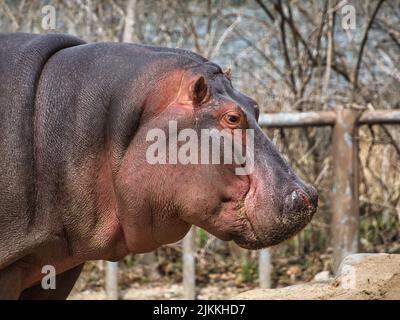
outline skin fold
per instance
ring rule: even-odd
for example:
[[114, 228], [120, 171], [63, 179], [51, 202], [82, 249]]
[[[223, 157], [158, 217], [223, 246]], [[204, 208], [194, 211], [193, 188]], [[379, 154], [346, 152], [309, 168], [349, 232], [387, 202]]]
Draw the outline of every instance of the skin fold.
[[[191, 225], [199, 226], [223, 240], [234, 240], [243, 248], [256, 249], [279, 243], [302, 229], [311, 219], [317, 207], [317, 191], [296, 176], [257, 123], [259, 108], [254, 100], [233, 88], [229, 74], [224, 73], [219, 66], [190, 51], [141, 45], [116, 43], [87, 43], [67, 35], [0, 34], [0, 41], [0, 174], [0, 298], [63, 299], [67, 297], [85, 261], [99, 259], [117, 261], [129, 253], [149, 252], [164, 244], [178, 241], [187, 233]], [[145, 156], [150, 143], [145, 138], [150, 129], [158, 128], [167, 132], [170, 120], [176, 121], [179, 130], [190, 128], [201, 134], [201, 129], [226, 129], [233, 134], [235, 129], [254, 129], [254, 171], [247, 175], [235, 175], [236, 164], [149, 164]], [[50, 292], [40, 287], [42, 265], [53, 265], [57, 271], [57, 289]], [[243, 132], [242, 143], [247, 143]]]

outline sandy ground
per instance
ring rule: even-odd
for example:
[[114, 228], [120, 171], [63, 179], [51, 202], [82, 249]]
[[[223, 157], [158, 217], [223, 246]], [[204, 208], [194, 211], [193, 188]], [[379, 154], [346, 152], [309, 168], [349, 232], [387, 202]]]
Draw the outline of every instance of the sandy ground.
[[347, 257], [343, 262], [339, 271], [339, 275], [333, 280], [326, 283], [313, 283], [291, 286], [284, 288], [263, 290], [261, 289], [251, 290], [235, 296], [236, 299], [253, 300], [279, 300], [283, 299], [296, 300], [359, 300], [400, 300], [400, 254], [355, 254]]

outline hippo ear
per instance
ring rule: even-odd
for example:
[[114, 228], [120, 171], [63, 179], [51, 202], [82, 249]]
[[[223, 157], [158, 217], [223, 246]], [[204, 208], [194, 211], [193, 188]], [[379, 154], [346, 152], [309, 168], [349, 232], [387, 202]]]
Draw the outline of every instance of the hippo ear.
[[201, 104], [206, 97], [207, 95], [207, 84], [205, 78], [202, 76], [200, 76], [194, 83], [192, 87], [192, 95], [191, 93], [192, 100], [195, 105], [197, 105]]
[[232, 80], [232, 69], [230, 65], [224, 72], [225, 76], [230, 80]]

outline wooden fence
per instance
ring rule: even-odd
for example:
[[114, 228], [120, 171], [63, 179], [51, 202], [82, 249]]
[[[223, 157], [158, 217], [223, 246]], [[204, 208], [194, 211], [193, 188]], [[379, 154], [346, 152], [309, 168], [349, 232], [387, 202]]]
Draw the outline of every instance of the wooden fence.
[[[339, 107], [334, 110], [315, 112], [300, 112], [261, 114], [259, 120], [260, 127], [269, 128], [287, 128], [317, 126], [333, 126], [332, 141], [332, 153], [334, 177], [332, 192], [332, 217], [331, 230], [333, 250], [334, 269], [336, 269], [345, 256], [358, 251], [359, 223], [358, 138], [358, 126], [363, 125], [386, 124], [400, 124], [400, 110], [384, 110], [368, 111], [350, 108]], [[195, 288], [195, 278], [194, 235], [193, 227], [183, 240], [183, 276], [184, 298], [189, 299], [195, 299], [196, 295]], [[268, 249], [260, 250], [259, 259], [259, 273], [260, 287], [265, 288], [270, 287], [271, 264], [271, 257]], [[116, 264], [108, 263], [106, 281], [107, 294], [110, 299], [115, 299], [118, 295], [117, 277], [118, 269]]]

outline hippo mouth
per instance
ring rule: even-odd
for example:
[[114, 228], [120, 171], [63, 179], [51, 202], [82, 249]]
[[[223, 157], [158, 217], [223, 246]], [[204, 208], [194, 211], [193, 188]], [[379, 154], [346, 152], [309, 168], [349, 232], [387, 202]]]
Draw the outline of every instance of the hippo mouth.
[[[256, 188], [250, 188], [241, 201], [238, 202], [235, 208], [235, 213], [242, 226], [241, 230], [231, 234], [231, 239], [241, 247], [255, 250], [275, 245], [293, 236], [304, 228], [311, 220], [317, 209], [317, 204], [309, 201], [308, 195], [300, 194], [305, 199], [301, 206], [295, 208], [285, 203], [280, 210], [268, 208], [259, 208], [255, 203]], [[263, 217], [263, 221], [256, 217], [259, 216]]]

